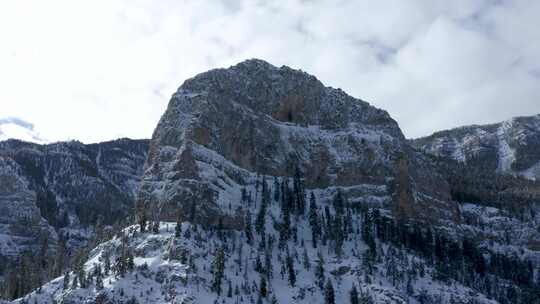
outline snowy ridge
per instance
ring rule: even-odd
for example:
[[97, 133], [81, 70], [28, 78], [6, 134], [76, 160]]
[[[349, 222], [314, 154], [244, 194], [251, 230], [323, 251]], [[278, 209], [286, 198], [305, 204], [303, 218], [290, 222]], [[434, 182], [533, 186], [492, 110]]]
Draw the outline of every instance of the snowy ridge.
[[537, 169], [540, 163], [540, 153], [536, 152], [540, 150], [540, 115], [526, 117], [516, 117], [497, 124], [467, 126], [435, 133], [427, 137], [411, 140], [412, 144], [425, 153], [440, 157], [450, 158], [464, 164], [474, 165], [480, 160], [487, 169], [502, 174], [519, 175], [531, 180], [540, 178], [540, 171]]

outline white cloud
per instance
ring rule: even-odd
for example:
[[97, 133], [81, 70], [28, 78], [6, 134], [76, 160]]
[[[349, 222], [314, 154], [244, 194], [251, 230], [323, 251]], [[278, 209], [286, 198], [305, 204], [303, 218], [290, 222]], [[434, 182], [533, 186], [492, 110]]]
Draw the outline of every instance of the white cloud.
[[285, 64], [314, 74], [328, 85], [340, 87], [351, 94], [389, 111], [400, 124], [407, 136], [425, 135], [435, 130], [464, 124], [493, 122], [517, 115], [530, 115], [540, 112], [540, 33], [537, 18], [540, 13], [540, 3], [533, 1], [468, 1], [407, 1], [393, 0], [375, 1], [335, 0], [273, 1], [117, 0], [74, 1], [7, 0], [0, 3], [0, 115], [21, 117], [34, 123], [45, 137], [55, 140], [74, 138], [90, 142], [125, 136], [140, 138], [150, 136], [171, 95], [185, 79], [211, 68], [228, 66], [247, 58], [258, 57], [277, 65]]

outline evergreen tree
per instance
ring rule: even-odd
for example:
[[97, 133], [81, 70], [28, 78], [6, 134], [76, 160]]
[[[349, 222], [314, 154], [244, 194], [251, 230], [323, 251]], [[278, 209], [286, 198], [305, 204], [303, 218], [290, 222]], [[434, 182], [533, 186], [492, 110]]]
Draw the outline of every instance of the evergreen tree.
[[250, 246], [253, 242], [253, 235], [251, 223], [251, 215], [249, 211], [249, 209], [246, 213], [244, 227], [244, 232], [246, 236], [247, 242]]
[[293, 186], [295, 205], [296, 214], [304, 216], [305, 212], [305, 193], [302, 175], [301, 171], [298, 166], [296, 168], [294, 178], [293, 182], [294, 182]]
[[305, 269], [309, 271], [311, 266], [311, 264], [308, 253], [306, 248], [304, 246], [303, 257], [303, 265]]
[[355, 285], [353, 283], [352, 289], [351, 289], [349, 294], [350, 296], [350, 303], [353, 304], [359, 304], [359, 297], [358, 292]]
[[286, 263], [288, 274], [288, 279], [291, 286], [294, 287], [296, 282], [296, 275], [294, 267], [294, 263], [293, 259], [287, 251]]
[[344, 213], [345, 201], [342, 193], [339, 189], [334, 197], [333, 203], [336, 214], [341, 215], [345, 214]]
[[76, 261], [74, 271], [75, 272], [75, 276], [81, 288], [86, 288], [86, 274], [84, 268], [82, 257], [83, 256], [79, 256], [77, 259], [77, 263]]
[[260, 256], [257, 255], [255, 263], [254, 270], [259, 273], [262, 273], [263, 271], [263, 267], [262, 263], [260, 259]]
[[321, 231], [317, 209], [316, 201], [315, 196], [313, 192], [311, 192], [310, 196], [309, 217], [309, 222], [311, 227], [312, 233], [312, 240], [313, 248], [317, 248], [317, 243], [320, 237]]
[[99, 290], [103, 289], [103, 279], [101, 271], [96, 275], [96, 289]]
[[335, 294], [333, 286], [331, 281], [328, 279], [325, 286], [324, 291], [324, 303], [327, 304], [335, 304]]
[[129, 271], [133, 271], [134, 269], [134, 257], [132, 252], [130, 251], [132, 250], [128, 250], [127, 254], [126, 263], [126, 269]]
[[69, 288], [70, 276], [69, 271], [67, 271], [64, 276], [63, 281], [63, 290], [65, 290]]
[[342, 217], [344, 216], [337, 214], [333, 219], [332, 229], [332, 233], [335, 243], [335, 247], [334, 249], [337, 256], [341, 256], [344, 242], [345, 233], [343, 230], [343, 224]]
[[230, 280], [228, 282], [228, 288], [227, 297], [232, 298], [232, 294], [233, 292], [232, 288], [232, 284]]
[[137, 210], [136, 210], [138, 222], [140, 228], [140, 232], [145, 232], [147, 223], [147, 218], [145, 208], [143, 205], [144, 204], [139, 203], [136, 207]]
[[267, 284], [266, 277], [263, 275], [261, 275], [260, 280], [259, 292], [259, 296], [262, 298], [266, 298], [267, 296]]
[[221, 288], [223, 277], [224, 277], [225, 257], [224, 250], [223, 248], [219, 248], [216, 252], [214, 258], [214, 260], [212, 264], [212, 273], [213, 277], [212, 282], [211, 289], [219, 295], [220, 295], [222, 291], [222, 286]]
[[75, 275], [73, 278], [72, 285], [72, 289], [77, 289], [79, 286], [78, 281], [78, 277]]
[[109, 275], [109, 274], [111, 267], [110, 253], [106, 250], [103, 253], [104, 262], [103, 260], [104, 267], [104, 271], [105, 275]]
[[268, 246], [268, 248], [265, 253], [265, 273], [269, 282], [272, 277], [272, 271], [273, 267], [272, 262], [272, 251], [271, 246]]
[[158, 234], [159, 232], [160, 223], [159, 219], [154, 221], [152, 227], [152, 231], [154, 234]]
[[325, 278], [325, 271], [324, 266], [325, 264], [323, 256], [320, 252], [318, 252], [315, 270], [315, 275], [318, 287], [319, 286], [322, 290]]
[[274, 178], [274, 201], [278, 202], [281, 196], [280, 191], [280, 186], [279, 181], [276, 175]]
[[177, 220], [175, 228], [175, 236], [176, 238], [180, 238], [182, 233], [182, 225], [180, 220]]
[[270, 200], [270, 196], [267, 184], [265, 178], [263, 178], [262, 187], [262, 200], [260, 208], [256, 218], [255, 224], [255, 228], [256, 232], [260, 235], [263, 235], [265, 232], [265, 222], [267, 206], [268, 206]]

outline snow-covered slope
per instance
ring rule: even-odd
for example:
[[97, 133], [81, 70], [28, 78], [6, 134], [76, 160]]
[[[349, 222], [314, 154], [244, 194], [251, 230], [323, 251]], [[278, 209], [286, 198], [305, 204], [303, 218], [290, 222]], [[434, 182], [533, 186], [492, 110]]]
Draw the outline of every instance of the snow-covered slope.
[[[80, 282], [72, 283], [81, 271], [71, 272], [46, 284], [42, 288], [15, 302], [48, 304], [57, 303], [153, 303], [157, 304], [188, 303], [265, 303], [324, 303], [325, 291], [318, 286], [317, 270], [321, 269], [326, 282], [333, 284], [335, 303], [349, 303], [351, 288], [355, 285], [362, 299], [363, 303], [449, 303], [465, 303], [471, 299], [479, 303], [497, 303], [455, 282], [447, 285], [432, 280], [434, 269], [427, 265], [425, 260], [400, 252], [391, 246], [380, 244], [380, 250], [386, 253], [374, 266], [372, 274], [367, 273], [360, 253], [368, 248], [358, 235], [352, 235], [346, 242], [344, 255], [337, 257], [330, 254], [333, 249], [329, 246], [321, 246], [314, 250], [310, 241], [309, 224], [299, 225], [298, 240], [290, 244], [287, 249], [281, 249], [275, 244], [263, 249], [248, 245], [244, 236], [237, 232], [228, 232], [208, 231], [185, 222], [180, 236], [175, 236], [176, 223], [162, 222], [155, 233], [140, 233], [136, 225], [125, 229], [122, 234], [92, 250], [84, 264], [85, 280], [84, 287], [80, 287]], [[216, 252], [221, 248], [224, 252], [224, 276], [220, 286], [222, 290], [220, 296], [212, 287]], [[294, 264], [296, 280], [292, 287], [288, 270], [284, 269], [288, 259]], [[393, 264], [401, 274], [397, 275], [385, 268]], [[260, 294], [261, 284], [265, 284], [268, 292], [263, 298]], [[122, 256], [126, 257], [125, 273], [121, 270]], [[408, 273], [406, 269], [422, 269], [417, 274]], [[261, 283], [262, 277], [269, 278], [267, 282]], [[133, 266], [128, 265], [132, 255]], [[319, 262], [319, 255], [324, 261]]]
[[49, 142], [40, 135], [34, 128], [34, 125], [23, 120], [15, 117], [9, 117], [7, 118], [0, 118], [0, 141], [11, 139], [17, 139], [29, 142], [32, 142], [40, 144], [45, 144]]

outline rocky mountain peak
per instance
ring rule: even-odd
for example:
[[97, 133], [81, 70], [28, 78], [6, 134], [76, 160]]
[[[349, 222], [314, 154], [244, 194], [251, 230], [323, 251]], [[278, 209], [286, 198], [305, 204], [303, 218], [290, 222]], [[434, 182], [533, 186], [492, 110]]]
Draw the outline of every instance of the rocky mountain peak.
[[[391, 206], [394, 178], [398, 173], [397, 160], [404, 154], [411, 164], [423, 163], [422, 157], [413, 152], [395, 121], [384, 111], [376, 108], [337, 89], [326, 87], [314, 77], [304, 72], [286, 67], [276, 67], [262, 60], [252, 59], [226, 69], [211, 70], [186, 81], [173, 96], [153, 135], [145, 172], [138, 197], [139, 210], [146, 210], [146, 216], [174, 220], [179, 216], [188, 216], [198, 210], [198, 221], [210, 224], [220, 220], [239, 225], [242, 212], [241, 191], [253, 191], [261, 176], [283, 180], [293, 176], [296, 170], [300, 171], [308, 188], [324, 197], [342, 187], [352, 201], [369, 200], [374, 204]], [[439, 202], [446, 202], [445, 185], [433, 187], [434, 181], [427, 181], [416, 189], [402, 192], [411, 194], [417, 191], [418, 203], [435, 199]], [[431, 175], [425, 166], [415, 166], [406, 174], [407, 178], [422, 180]], [[399, 185], [415, 185], [403, 182]], [[229, 212], [224, 206], [232, 206]], [[417, 209], [412, 206], [403, 210]]]
[[367, 102], [351, 97], [341, 90], [324, 86], [317, 78], [302, 71], [283, 66], [279, 68], [259, 59], [252, 59], [240, 63], [227, 69], [217, 69], [206, 72], [186, 81], [174, 96], [172, 101], [181, 104], [186, 97], [192, 98], [195, 93], [201, 96], [212, 94], [220, 96], [216, 100], [223, 104], [229, 104], [232, 100], [235, 106], [244, 106], [255, 113], [269, 116], [277, 121], [302, 125], [318, 125], [325, 129], [347, 128], [351, 123], [362, 123], [381, 127], [388, 131], [397, 132], [393, 135], [400, 136], [397, 125], [385, 111], [370, 106]]

